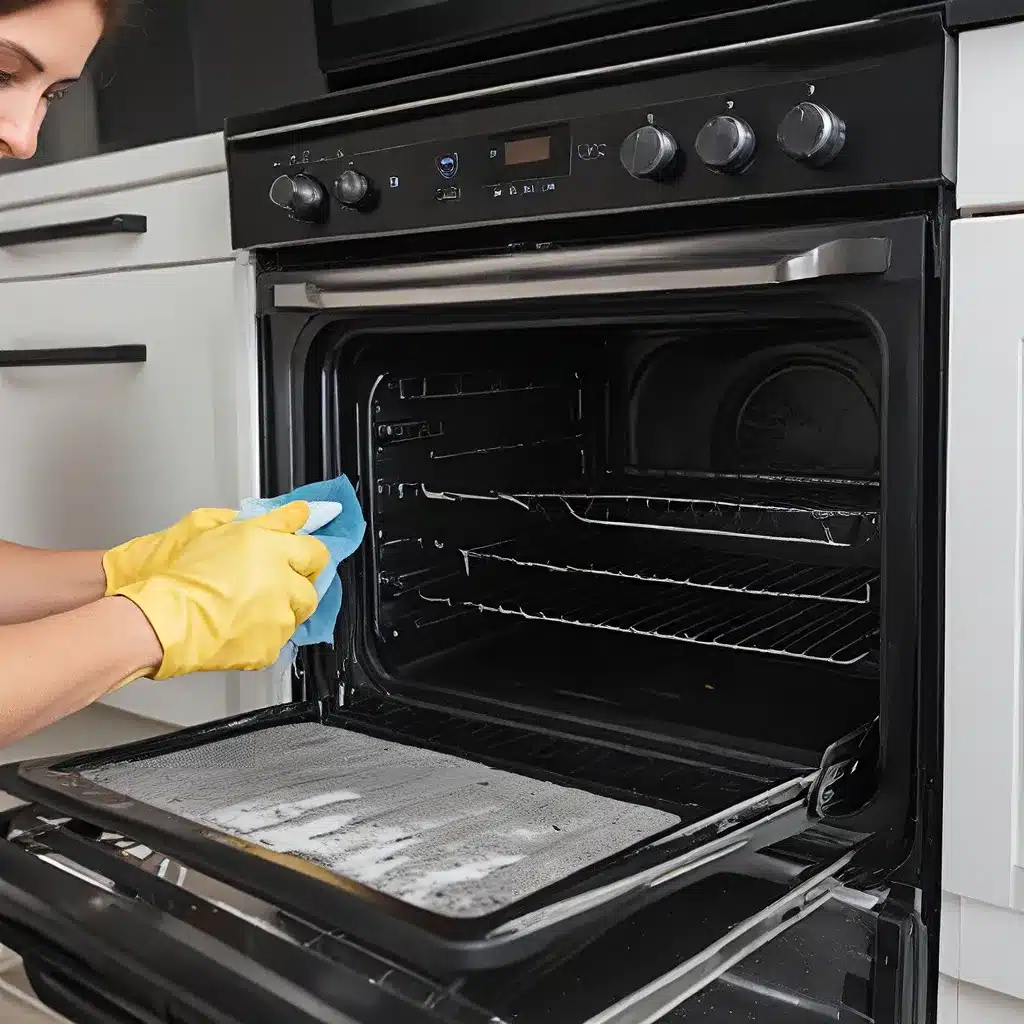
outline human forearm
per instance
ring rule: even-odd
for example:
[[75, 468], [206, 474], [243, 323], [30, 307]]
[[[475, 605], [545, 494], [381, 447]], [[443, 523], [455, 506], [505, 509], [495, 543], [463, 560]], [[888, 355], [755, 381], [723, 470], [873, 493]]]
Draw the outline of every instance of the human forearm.
[[0, 748], [94, 702], [130, 676], [155, 670], [163, 658], [161, 645], [144, 614], [129, 600], [112, 596], [74, 610], [24, 624], [0, 626]]
[[103, 597], [106, 589], [106, 580], [102, 563], [103, 553], [95, 551], [58, 551], [35, 549], [0, 541], [0, 625], [28, 622], [82, 607]]

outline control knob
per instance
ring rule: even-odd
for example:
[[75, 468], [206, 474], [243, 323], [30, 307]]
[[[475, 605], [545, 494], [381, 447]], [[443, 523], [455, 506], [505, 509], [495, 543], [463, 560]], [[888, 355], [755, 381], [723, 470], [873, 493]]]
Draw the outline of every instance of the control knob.
[[371, 183], [367, 177], [355, 169], [349, 169], [344, 171], [334, 183], [333, 190], [335, 196], [342, 205], [356, 209], [365, 207], [370, 201], [372, 197]]
[[732, 174], [741, 173], [751, 164], [756, 148], [756, 136], [750, 125], [740, 118], [730, 115], [719, 115], [706, 122], [697, 135], [695, 149], [702, 162], [710, 169], [718, 173]]
[[625, 169], [635, 178], [656, 180], [667, 177], [675, 165], [678, 148], [675, 140], [671, 134], [663, 129], [652, 125], [646, 125], [629, 134], [620, 148], [620, 159]]
[[797, 161], [816, 167], [824, 166], [833, 160], [842, 149], [846, 139], [846, 127], [843, 121], [825, 107], [816, 103], [805, 101], [792, 108], [785, 116], [779, 126], [777, 136], [778, 143], [786, 155]]
[[278, 206], [286, 210], [296, 219], [302, 221], [317, 221], [324, 212], [326, 196], [323, 188], [318, 181], [306, 174], [300, 173], [293, 175], [283, 174], [274, 181], [270, 189], [270, 199]]

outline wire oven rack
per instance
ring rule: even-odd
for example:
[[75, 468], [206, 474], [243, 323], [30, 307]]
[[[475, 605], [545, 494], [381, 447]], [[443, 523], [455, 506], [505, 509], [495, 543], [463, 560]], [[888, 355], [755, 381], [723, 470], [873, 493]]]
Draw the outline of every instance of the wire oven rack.
[[847, 507], [832, 507], [823, 502], [789, 504], [751, 497], [684, 497], [626, 494], [541, 493], [475, 493], [434, 490], [421, 483], [401, 485], [419, 492], [426, 500], [449, 501], [505, 502], [550, 515], [560, 512], [581, 523], [595, 526], [795, 543], [830, 547], [849, 548], [868, 542], [878, 537], [879, 515], [877, 510]]
[[464, 576], [455, 574], [421, 587], [417, 593], [424, 602], [546, 622], [551, 622], [714, 647], [850, 666], [878, 656], [879, 622], [877, 610], [866, 605], [778, 598], [690, 589], [669, 584], [608, 578], [584, 573], [545, 574], [543, 580], [523, 566], [494, 563], [485, 572]]
[[804, 565], [777, 559], [764, 559], [687, 550], [670, 554], [662, 546], [630, 547], [627, 568], [621, 555], [603, 545], [566, 546], [562, 538], [553, 537], [518, 538], [489, 545], [461, 550], [467, 576], [477, 566], [498, 563], [529, 569], [543, 569], [563, 573], [582, 573], [613, 578], [667, 584], [703, 590], [853, 605], [868, 605], [878, 597], [880, 576], [875, 568]]

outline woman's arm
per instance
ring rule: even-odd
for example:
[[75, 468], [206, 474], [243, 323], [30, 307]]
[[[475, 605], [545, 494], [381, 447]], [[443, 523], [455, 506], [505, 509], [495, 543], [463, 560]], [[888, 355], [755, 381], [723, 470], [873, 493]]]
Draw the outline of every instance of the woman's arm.
[[56, 551], [35, 549], [0, 541], [0, 626], [15, 623], [25, 623], [82, 607], [103, 597], [106, 590], [106, 579], [103, 566], [103, 552], [89, 551]]
[[22, 624], [0, 626], [0, 748], [77, 711], [103, 696], [130, 676], [156, 671], [163, 658], [163, 649], [146, 616], [131, 600], [113, 596], [61, 614]]

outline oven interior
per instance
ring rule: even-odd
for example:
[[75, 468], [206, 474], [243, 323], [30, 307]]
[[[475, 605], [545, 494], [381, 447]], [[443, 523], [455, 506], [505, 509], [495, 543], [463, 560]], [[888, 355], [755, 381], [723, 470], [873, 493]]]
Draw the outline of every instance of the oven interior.
[[340, 467], [358, 475], [369, 526], [363, 551], [365, 627], [357, 656], [367, 682], [394, 693], [501, 713], [526, 709], [549, 720], [575, 721], [816, 768], [829, 745], [874, 720], [879, 713], [883, 414], [883, 346], [864, 322], [839, 312], [810, 316], [802, 313], [549, 321], [359, 331], [337, 325], [329, 338], [334, 391], [324, 406], [334, 408]]

